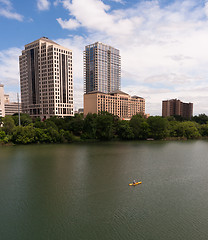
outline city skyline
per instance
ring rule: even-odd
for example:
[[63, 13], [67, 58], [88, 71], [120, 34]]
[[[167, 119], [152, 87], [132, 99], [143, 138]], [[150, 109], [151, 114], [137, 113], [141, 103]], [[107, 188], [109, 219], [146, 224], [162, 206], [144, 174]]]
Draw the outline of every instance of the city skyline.
[[68, 0], [61, 1], [55, 0], [22, 1], [19, 3], [11, 0], [0, 0], [0, 26], [5, 35], [1, 38], [0, 53], [0, 83], [4, 84], [6, 92], [15, 97], [19, 89], [18, 57], [26, 44], [44, 36], [72, 50], [74, 59], [74, 92], [75, 110], [83, 106], [83, 56], [84, 46], [99, 41], [112, 46], [120, 50], [122, 71], [121, 78], [121, 89], [131, 95], [138, 95], [146, 98], [146, 111], [152, 115], [161, 115], [162, 105], [162, 99], [168, 99], [177, 98], [184, 102], [194, 102], [194, 115], [201, 113], [208, 114], [208, 109], [206, 105], [208, 86], [208, 73], [207, 66], [208, 58], [206, 53], [208, 36], [207, 30], [208, 4], [204, 1], [185, 0], [179, 1], [173, 0], [169, 1], [105, 0], [76, 0], [72, 2]]

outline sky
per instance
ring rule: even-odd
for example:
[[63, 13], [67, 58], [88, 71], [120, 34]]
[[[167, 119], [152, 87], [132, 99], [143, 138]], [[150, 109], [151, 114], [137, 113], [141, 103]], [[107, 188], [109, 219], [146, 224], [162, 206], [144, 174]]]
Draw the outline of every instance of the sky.
[[120, 50], [121, 60], [121, 90], [131, 95], [136, 95], [146, 99], [146, 113], [153, 115], [162, 115], [162, 100], [177, 98], [184, 102], [194, 102], [194, 116], [203, 113], [208, 114], [208, 1], [202, 0], [23, 0], [19, 1], [11, 0], [0, 0], [0, 83], [5, 85], [5, 92], [10, 94], [12, 100], [16, 100], [16, 94], [19, 90], [19, 65], [18, 60], [25, 45], [44, 36], [72, 50], [73, 54], [74, 100], [75, 111], [83, 106], [83, 52], [86, 45], [99, 41], [112, 46]]

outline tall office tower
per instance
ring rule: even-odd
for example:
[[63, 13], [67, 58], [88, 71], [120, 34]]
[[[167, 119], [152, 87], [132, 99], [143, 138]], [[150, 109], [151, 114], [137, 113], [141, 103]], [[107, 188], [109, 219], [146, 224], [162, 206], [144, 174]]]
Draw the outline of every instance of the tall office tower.
[[119, 54], [119, 50], [112, 47], [99, 42], [94, 43], [85, 47], [84, 56], [84, 92], [87, 93], [94, 91], [100, 91], [104, 93], [109, 93], [120, 89], [121, 75], [121, 58]]
[[72, 51], [52, 41], [45, 37], [43, 37], [33, 42], [25, 45], [25, 50], [22, 51], [22, 55], [19, 57], [20, 71], [21, 97], [22, 107], [22, 111], [29, 114], [30, 116], [35, 117], [47, 118], [56, 115], [61, 117], [73, 115], [73, 90], [72, 67]]
[[178, 115], [183, 117], [189, 119], [193, 116], [193, 103], [184, 103], [179, 100], [175, 99], [170, 99], [172, 100], [168, 100], [162, 101], [162, 116], [164, 117]]

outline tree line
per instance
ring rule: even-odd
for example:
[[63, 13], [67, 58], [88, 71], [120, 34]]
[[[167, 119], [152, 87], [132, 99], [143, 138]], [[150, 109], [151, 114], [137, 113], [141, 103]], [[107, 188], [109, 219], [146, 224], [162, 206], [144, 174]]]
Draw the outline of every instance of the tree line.
[[76, 114], [72, 117], [58, 118], [60, 117], [52, 117], [42, 122], [40, 118], [32, 119], [28, 114], [21, 114], [20, 118], [21, 120], [21, 126], [19, 126], [17, 113], [12, 116], [5, 116], [4, 118], [0, 118], [0, 143], [28, 144], [33, 143], [68, 143], [80, 141], [107, 141], [115, 139], [116, 140], [142, 140], [153, 139], [157, 140], [164, 139], [196, 139], [208, 137], [208, 115], [202, 114], [195, 116], [190, 120], [185, 119], [179, 116], [169, 117], [165, 118], [158, 116], [153, 116], [146, 118], [142, 115], [138, 114], [133, 116], [129, 121], [119, 119], [118, 117], [106, 112], [103, 112], [98, 114], [88, 114], [84, 119], [83, 114]]

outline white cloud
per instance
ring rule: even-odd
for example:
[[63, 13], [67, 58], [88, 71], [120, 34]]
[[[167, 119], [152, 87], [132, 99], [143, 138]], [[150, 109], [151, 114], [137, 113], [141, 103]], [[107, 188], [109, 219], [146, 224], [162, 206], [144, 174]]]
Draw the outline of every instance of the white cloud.
[[[101, 0], [56, 0], [54, 4], [63, 4], [63, 6], [69, 13], [69, 20], [63, 20], [64, 18], [56, 18], [62, 28], [72, 30], [82, 27], [85, 31], [82, 37], [78, 35], [69, 36], [68, 38], [55, 40], [56, 42], [73, 50], [74, 90], [75, 108], [80, 108], [83, 104], [83, 54], [84, 46], [97, 41], [100, 41], [120, 49], [122, 64], [122, 90], [132, 95], [138, 95], [146, 99], [146, 113], [161, 115], [161, 106], [162, 100], [174, 98], [178, 98], [185, 102], [194, 102], [194, 114], [204, 113], [208, 114], [208, 109], [205, 103], [208, 103], [208, 67], [208, 59], [207, 55], [208, 49], [208, 34], [207, 30], [208, 24], [208, 7], [207, 3], [203, 5], [194, 0], [176, 0], [171, 4], [161, 7], [157, 1], [135, 1], [135, 5], [130, 8], [113, 10]], [[0, 81], [6, 85], [18, 86], [19, 79], [18, 70], [18, 56], [20, 53], [20, 49], [11, 49], [0, 52], [0, 70], [1, 74]], [[4, 7], [11, 7], [11, 2], [7, 0], [0, 0], [0, 7], [4, 3]]]
[[[63, 7], [68, 10], [70, 17], [69, 21], [59, 18], [59, 22], [62, 28], [67, 28], [70, 30], [82, 27], [88, 32], [78, 43], [75, 37], [61, 41], [68, 41], [69, 47], [80, 55], [74, 63], [74, 70], [82, 72], [81, 68], [75, 66], [82, 66], [82, 51], [76, 51], [80, 48], [83, 49], [85, 45], [98, 41], [100, 41], [120, 49], [122, 62], [122, 89], [127, 92], [144, 97], [147, 99], [147, 107], [146, 111], [152, 114], [161, 114], [161, 101], [165, 99], [175, 98], [179, 98], [183, 101], [194, 102], [195, 115], [205, 111], [208, 115], [208, 108], [205, 109], [201, 99], [208, 101], [208, 95], [205, 89], [208, 89], [208, 59], [207, 55], [208, 49], [208, 34], [207, 30], [208, 24], [208, 3], [202, 4], [194, 0], [177, 0], [162, 7], [160, 6], [159, 1], [135, 1], [135, 5], [130, 8], [113, 10], [101, 0], [63, 0]], [[75, 77], [75, 83], [77, 77], [79, 78], [79, 82], [83, 81], [79, 75]]]
[[11, 48], [6, 50], [0, 51], [0, 83], [5, 85], [5, 92], [9, 92], [7, 91], [13, 92], [15, 93], [19, 91], [19, 57], [21, 54], [21, 49], [17, 48]]
[[110, 1], [115, 2], [123, 4], [126, 2], [122, 0], [112, 0]]
[[58, 6], [62, 1], [60, 0], [55, 0], [53, 3], [54, 6]]
[[11, 2], [8, 0], [0, 0], [0, 4], [1, 3], [5, 5], [10, 8], [12, 7]]
[[37, 6], [40, 11], [44, 11], [49, 9], [50, 7], [50, 2], [47, 0], [37, 0]]
[[206, 2], [205, 5], [204, 10], [207, 17], [208, 17], [208, 2]]
[[14, 19], [19, 21], [23, 21], [23, 17], [24, 18], [22, 15], [15, 12], [14, 12], [11, 1], [7, 0], [0, 0], [0, 16], [6, 17], [6, 18], [10, 19]]
[[[105, 4], [99, 0], [74, 0], [71, 4], [71, 1], [67, 0], [63, 0], [63, 6], [69, 11], [70, 15], [74, 16], [75, 18], [80, 24], [77, 24], [77, 27], [81, 26], [87, 28], [90, 32], [91, 30], [113, 35], [118, 35], [116, 34], [127, 36], [132, 33], [135, 29], [135, 24], [139, 25], [142, 19], [138, 17], [133, 16], [132, 18], [126, 17], [121, 16], [119, 12], [116, 12], [116, 14], [109, 14], [110, 6]], [[65, 27], [66, 29], [66, 24]]]
[[[17, 95], [17, 93], [20, 91], [13, 92], [15, 91], [7, 91], [6, 89], [5, 94], [8, 94], [9, 96], [10, 103], [11, 102], [18, 102]], [[20, 96], [19, 99], [20, 101]]]
[[80, 24], [77, 20], [73, 19], [69, 19], [67, 22], [67, 20], [63, 20], [60, 18], [57, 19], [57, 20], [59, 24], [60, 24], [63, 29], [75, 29], [80, 26]]

